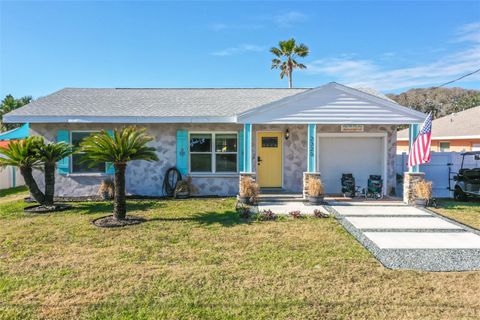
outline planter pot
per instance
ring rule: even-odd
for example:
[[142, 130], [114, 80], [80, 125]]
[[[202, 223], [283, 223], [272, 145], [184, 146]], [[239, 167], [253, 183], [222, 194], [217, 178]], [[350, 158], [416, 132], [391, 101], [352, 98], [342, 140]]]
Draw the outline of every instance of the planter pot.
[[322, 203], [324, 199], [324, 198], [323, 194], [322, 196], [308, 196], [309, 203], [311, 204], [318, 205]]
[[238, 198], [238, 202], [242, 204], [252, 205], [250, 204], [252, 204], [251, 197], [243, 197], [239, 196]]
[[175, 198], [180, 199], [187, 199], [189, 196], [189, 192], [187, 191], [183, 191], [185, 192], [176, 192], [175, 194]]
[[415, 205], [421, 207], [426, 207], [427, 203], [427, 200], [425, 199], [415, 199]]

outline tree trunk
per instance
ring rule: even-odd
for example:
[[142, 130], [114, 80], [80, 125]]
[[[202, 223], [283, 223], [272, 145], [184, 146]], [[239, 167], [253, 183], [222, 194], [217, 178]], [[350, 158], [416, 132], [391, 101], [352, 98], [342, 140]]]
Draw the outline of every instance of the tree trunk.
[[289, 78], [288, 76], [289, 80], [289, 88], [293, 88], [292, 77], [292, 73], [293, 73], [291, 69], [289, 72]]
[[125, 219], [126, 215], [126, 210], [125, 179], [126, 163], [114, 163], [115, 173], [115, 177], [114, 181], [115, 185], [114, 202], [114, 213], [113, 211], [114, 216], [117, 220], [121, 220]]
[[45, 205], [48, 206], [53, 206], [54, 202], [54, 198], [55, 178], [55, 163], [50, 163], [46, 162], [44, 165], [45, 185]]
[[23, 176], [25, 183], [30, 192], [30, 193], [35, 200], [41, 205], [45, 205], [45, 197], [42, 191], [39, 189], [37, 184], [33, 177], [32, 172], [32, 168], [28, 167], [20, 167], [20, 171], [22, 176]]

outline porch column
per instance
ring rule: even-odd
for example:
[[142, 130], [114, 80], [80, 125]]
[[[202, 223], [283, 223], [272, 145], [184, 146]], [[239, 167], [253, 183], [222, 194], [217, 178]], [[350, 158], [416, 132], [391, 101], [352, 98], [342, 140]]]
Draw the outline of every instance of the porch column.
[[308, 198], [308, 184], [310, 179], [321, 179], [321, 174], [317, 170], [317, 145], [316, 128], [316, 124], [308, 124], [307, 127], [307, 171], [303, 173], [303, 198], [306, 199]]
[[244, 124], [244, 141], [243, 145], [244, 149], [243, 155], [244, 153], [244, 172], [251, 173], [252, 171], [252, 125], [250, 124]]
[[316, 135], [316, 124], [308, 124], [308, 131], [307, 135], [308, 139], [307, 154], [307, 172], [312, 172], [310, 173], [316, 172], [316, 153], [317, 145], [316, 147], [317, 142]]
[[[414, 188], [416, 183], [424, 179], [424, 173], [419, 172], [419, 167], [420, 166], [416, 165], [412, 167], [408, 166], [408, 172], [404, 172], [403, 191], [403, 199], [404, 203], [410, 205], [414, 204], [415, 198]], [[418, 134], [419, 129], [419, 124], [411, 124], [409, 127], [409, 157], [412, 150], [413, 144]]]
[[239, 143], [241, 150], [240, 168], [243, 169], [239, 174], [239, 191], [241, 186], [244, 179], [250, 179], [256, 180], [256, 173], [252, 171], [252, 124], [244, 124], [243, 131], [240, 138], [244, 140]]
[[[409, 127], [409, 156], [412, 151], [413, 144], [418, 134], [419, 129], [418, 131], [419, 125], [417, 124], [411, 124]], [[419, 172], [419, 167], [420, 166], [416, 165], [412, 167], [409, 166], [409, 172]]]

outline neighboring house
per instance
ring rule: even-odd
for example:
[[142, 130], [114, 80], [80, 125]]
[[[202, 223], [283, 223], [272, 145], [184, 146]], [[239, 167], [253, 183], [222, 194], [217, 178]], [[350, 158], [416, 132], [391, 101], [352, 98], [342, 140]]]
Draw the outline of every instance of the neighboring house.
[[[76, 145], [90, 133], [103, 129], [108, 131], [131, 124], [145, 127], [155, 140], [150, 144], [156, 149], [160, 160], [156, 162], [135, 161], [127, 167], [127, 191], [131, 194], [158, 196], [163, 195], [162, 185], [166, 169], [175, 166], [185, 175], [190, 175], [201, 195], [234, 195], [238, 193], [239, 177], [254, 175], [262, 188], [277, 188], [290, 192], [301, 193], [303, 189], [303, 172], [321, 172], [327, 193], [341, 193], [340, 177], [342, 173], [353, 173], [360, 185], [366, 185], [369, 174], [380, 174], [385, 181], [384, 193], [390, 193], [395, 186], [396, 125], [420, 123], [426, 118], [424, 114], [399, 105], [379, 95], [374, 95], [336, 83], [330, 83], [314, 89], [81, 89], [67, 88], [37, 100], [4, 116], [5, 122], [30, 122], [30, 134], [43, 136], [50, 141], [65, 141]], [[90, 168], [80, 161], [81, 153], [58, 163], [56, 191], [58, 196], [82, 196], [96, 194], [101, 180], [113, 172], [103, 164]]]
[[[25, 185], [23, 178], [20, 173], [19, 168], [9, 166], [4, 168], [0, 168], [0, 189], [5, 189]], [[23, 139], [29, 136], [29, 127], [28, 123], [27, 123], [20, 127], [6, 132], [0, 133], [0, 147], [7, 147], [11, 140]]]
[[[480, 105], [458, 113], [454, 113], [434, 120], [432, 124], [432, 134], [431, 151], [444, 152], [453, 151], [457, 152], [470, 151], [480, 151]], [[397, 144], [397, 153], [408, 152], [408, 141], [409, 129], [398, 131]]]

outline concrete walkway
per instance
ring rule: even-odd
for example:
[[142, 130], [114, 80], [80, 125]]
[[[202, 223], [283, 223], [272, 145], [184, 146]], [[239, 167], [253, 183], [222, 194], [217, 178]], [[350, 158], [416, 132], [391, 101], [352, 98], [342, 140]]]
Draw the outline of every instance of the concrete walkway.
[[386, 267], [394, 269], [410, 269], [428, 271], [453, 271], [480, 270], [480, 232], [474, 229], [426, 210], [403, 205], [359, 205], [352, 203], [337, 204], [326, 206], [327, 210], [336, 215], [342, 225]]

